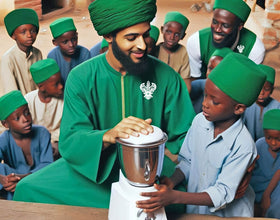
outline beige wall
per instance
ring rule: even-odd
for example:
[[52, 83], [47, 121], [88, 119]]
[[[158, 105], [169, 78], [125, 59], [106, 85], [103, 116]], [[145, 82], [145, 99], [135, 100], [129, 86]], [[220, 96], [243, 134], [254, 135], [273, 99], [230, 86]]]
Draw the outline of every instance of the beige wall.
[[14, 9], [14, 0], [0, 0], [0, 25], [4, 24], [4, 18], [8, 12], [9, 12]]

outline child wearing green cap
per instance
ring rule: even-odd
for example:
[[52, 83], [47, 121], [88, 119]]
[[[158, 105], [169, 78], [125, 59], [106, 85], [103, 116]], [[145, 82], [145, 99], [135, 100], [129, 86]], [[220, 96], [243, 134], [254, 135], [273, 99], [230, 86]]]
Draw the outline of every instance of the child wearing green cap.
[[161, 32], [163, 36], [164, 41], [157, 45], [155, 55], [162, 61], [166, 63], [170, 66], [177, 72], [181, 75], [185, 82], [189, 91], [191, 86], [190, 76], [189, 61], [188, 55], [186, 49], [183, 45], [179, 44], [179, 41], [185, 37], [186, 33], [185, 33], [189, 23], [189, 21], [184, 15], [176, 11], [172, 11], [167, 13], [165, 17], [164, 24], [161, 28]]
[[24, 94], [36, 89], [36, 85], [32, 79], [31, 75], [29, 71], [30, 66], [37, 61], [42, 59], [41, 51], [33, 46], [37, 36], [39, 28], [39, 22], [37, 14], [33, 9], [25, 8], [20, 8], [12, 11], [5, 16], [4, 21], [6, 29], [10, 37], [17, 43], [5, 53], [2, 57], [1, 63], [0, 82], [0, 86], [2, 89], [3, 94], [13, 90], [20, 90]]
[[156, 26], [152, 25], [149, 26], [151, 26], [150, 33], [149, 31], [150, 36], [145, 39], [145, 41], [147, 45], [147, 53], [153, 56], [157, 55], [155, 54], [156, 50], [156, 46], [160, 32], [158, 28]]
[[[204, 91], [206, 79], [199, 79], [191, 82], [191, 87], [190, 98], [191, 96], [193, 106], [196, 113], [200, 113], [202, 110], [202, 103], [204, 96]], [[206, 75], [208, 78], [208, 76], [213, 69], [217, 66], [226, 55], [232, 52], [232, 50], [228, 48], [224, 47], [226, 48], [223, 48], [215, 50], [210, 59], [207, 67], [207, 71]]]
[[[260, 70], [256, 64], [243, 55], [235, 53], [230, 53], [215, 68], [209, 75], [205, 85], [205, 97], [203, 103], [203, 113], [199, 113], [194, 119], [190, 128], [186, 136], [178, 157], [179, 163], [173, 175], [169, 178], [165, 178], [161, 185], [155, 184], [157, 192], [141, 193], [142, 196], [152, 197], [150, 199], [137, 202], [137, 207], [144, 209], [145, 212], [152, 212], [166, 205], [180, 203], [187, 204], [187, 213], [214, 215], [225, 217], [253, 217], [254, 193], [250, 186], [247, 188], [243, 196], [239, 199], [235, 199], [235, 195], [240, 184], [249, 167], [254, 161], [257, 156], [257, 152], [255, 144], [241, 119], [241, 115], [245, 111], [246, 107], [251, 105], [257, 97], [265, 81], [265, 76]], [[188, 183], [187, 188], [187, 192], [179, 192], [172, 188], [185, 179]], [[243, 95], [246, 90], [246, 96]], [[251, 78], [255, 81], [252, 83]]]
[[267, 65], [259, 64], [259, 68], [263, 71], [267, 78], [265, 83], [256, 101], [253, 105], [246, 109], [246, 110], [243, 117], [244, 117], [244, 122], [252, 136], [252, 138], [256, 141], [260, 138], [264, 136], [263, 128], [262, 127], [262, 123], [264, 115], [268, 110], [273, 109], [280, 109], [280, 102], [272, 98], [271, 95], [274, 89], [275, 75], [275, 69]]
[[20, 91], [14, 90], [0, 97], [0, 118], [2, 125], [8, 129], [0, 135], [0, 161], [4, 160], [4, 163], [0, 163], [0, 190], [1, 197], [11, 200], [17, 184], [24, 177], [44, 167], [53, 162], [50, 140], [50, 135], [46, 128], [42, 127], [43, 126], [32, 125], [32, 120], [27, 103]]
[[258, 217], [280, 218], [280, 196], [279, 198], [280, 190], [280, 109], [273, 109], [268, 111], [264, 114], [262, 127], [263, 125], [264, 137], [257, 140], [256, 144], [258, 153], [260, 157], [257, 161], [255, 169], [254, 169], [250, 183], [254, 190], [256, 195], [255, 202], [255, 216]]
[[69, 17], [64, 17], [56, 20], [50, 24], [50, 27], [53, 38], [52, 42], [56, 47], [52, 49], [49, 53], [47, 57], [54, 59], [57, 63], [60, 69], [61, 74], [62, 84], [65, 85], [66, 80], [71, 69], [85, 61], [90, 58], [90, 53], [88, 49], [82, 46], [78, 45], [78, 35], [76, 27], [75, 27], [73, 19]]
[[55, 60], [48, 58], [47, 59], [41, 60], [31, 65], [30, 70], [34, 81], [37, 85], [38, 89], [31, 92], [25, 95], [32, 117], [33, 123], [39, 125], [46, 127], [51, 134], [51, 142], [53, 151], [54, 161], [60, 157], [58, 149], [59, 136], [60, 132], [60, 126], [62, 115], [64, 101], [63, 100], [63, 86], [61, 83], [61, 77], [59, 68]]

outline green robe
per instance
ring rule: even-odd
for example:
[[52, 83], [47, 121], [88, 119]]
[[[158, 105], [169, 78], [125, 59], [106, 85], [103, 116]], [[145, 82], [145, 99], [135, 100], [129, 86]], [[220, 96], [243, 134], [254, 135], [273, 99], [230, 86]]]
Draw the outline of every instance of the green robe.
[[[117, 181], [120, 169], [117, 154], [117, 146], [112, 145], [102, 152], [102, 135], [121, 121], [123, 117], [134, 116], [144, 119], [152, 118], [152, 124], [159, 127], [168, 134], [168, 141], [166, 145], [172, 153], [177, 154], [194, 117], [194, 111], [184, 82], [180, 76], [166, 64], [149, 56], [150, 66], [150, 71], [140, 77], [127, 74], [123, 76], [109, 65], [104, 54], [86, 61], [72, 70], [67, 79], [64, 98], [64, 107], [61, 125], [59, 148], [62, 158], [45, 168], [25, 178], [19, 182], [13, 200], [22, 201], [59, 204], [105, 208], [109, 207], [111, 184]], [[146, 91], [146, 99], [143, 91]]]

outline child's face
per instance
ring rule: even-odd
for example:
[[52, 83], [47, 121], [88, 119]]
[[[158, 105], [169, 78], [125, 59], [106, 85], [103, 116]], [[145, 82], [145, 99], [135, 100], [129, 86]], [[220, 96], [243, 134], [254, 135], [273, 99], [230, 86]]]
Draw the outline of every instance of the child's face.
[[270, 149], [273, 152], [277, 152], [275, 153], [279, 152], [280, 148], [280, 131], [278, 130], [264, 129], [264, 133], [265, 139], [267, 143], [268, 144]]
[[58, 73], [57, 73], [53, 75], [48, 79], [44, 82], [43, 87], [44, 92], [46, 93], [48, 97], [51, 97], [62, 98], [63, 94], [63, 85], [61, 83], [61, 75], [59, 71]]
[[183, 34], [183, 29], [181, 24], [177, 22], [167, 22], [162, 28], [161, 26], [161, 31], [163, 35], [163, 39], [164, 39], [163, 45], [166, 49], [171, 50], [176, 48], [178, 44], [179, 41], [184, 38], [185, 34], [184, 32]]
[[212, 56], [209, 61], [208, 63], [206, 76], [208, 77], [208, 76], [213, 69], [221, 62], [223, 58], [219, 56]]
[[236, 103], [227, 95], [218, 88], [211, 80], [207, 79], [206, 81], [204, 95], [204, 99], [202, 105], [203, 114], [206, 118], [208, 121], [217, 122], [226, 122], [232, 120], [232, 118], [235, 118], [235, 107]]
[[265, 103], [272, 93], [273, 91], [273, 86], [270, 82], [266, 81], [258, 97], [256, 102], [259, 104], [261, 104]]
[[37, 27], [31, 24], [25, 24], [16, 28], [12, 36], [12, 38], [16, 41], [20, 48], [23, 47], [31, 47], [35, 41], [37, 36]]
[[67, 57], [72, 57], [70, 56], [74, 55], [77, 46], [78, 40], [78, 35], [76, 31], [67, 31], [69, 32], [65, 32], [64, 34], [53, 40], [53, 42], [55, 46], [59, 46], [61, 51], [63, 55]]
[[28, 105], [27, 104], [22, 106], [17, 109], [10, 115], [8, 117], [3, 123], [4, 126], [10, 130], [12, 134], [21, 135], [30, 133], [32, 128], [32, 120], [31, 115], [29, 111]]

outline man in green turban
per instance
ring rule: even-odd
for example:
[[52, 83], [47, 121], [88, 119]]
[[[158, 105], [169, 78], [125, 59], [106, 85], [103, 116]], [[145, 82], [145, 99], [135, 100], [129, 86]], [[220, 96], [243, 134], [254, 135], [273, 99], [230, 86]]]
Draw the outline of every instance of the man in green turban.
[[[67, 80], [64, 96], [64, 106], [59, 143], [59, 150], [62, 157], [42, 171], [25, 179], [17, 188], [14, 199], [20, 201], [36, 202], [108, 208], [112, 183], [118, 181], [120, 168], [117, 153], [116, 138], [127, 138], [131, 135], [136, 136], [153, 132], [151, 124], [159, 127], [168, 134], [168, 141], [166, 146], [173, 155], [178, 153], [183, 140], [194, 116], [194, 111], [185, 84], [178, 74], [167, 65], [148, 55], [146, 51], [147, 47], [145, 40], [149, 36], [150, 22], [154, 17], [156, 12], [156, 0], [111, 0], [109, 5], [107, 0], [95, 0], [89, 7], [89, 11], [93, 25], [99, 35], [103, 35], [109, 46], [108, 51], [78, 66], [71, 71]], [[165, 158], [163, 170], [174, 168], [172, 161]]]
[[257, 38], [256, 34], [244, 27], [244, 25], [251, 11], [250, 7], [242, 0], [215, 0], [213, 8], [213, 16], [211, 26], [198, 31], [191, 35], [187, 42], [187, 49], [190, 61], [190, 74], [193, 79], [201, 78], [205, 78], [208, 62], [211, 56], [216, 49], [219, 48], [227, 47], [234, 51], [244, 55], [259, 65], [263, 61], [265, 50], [264, 46], [261, 40]]

